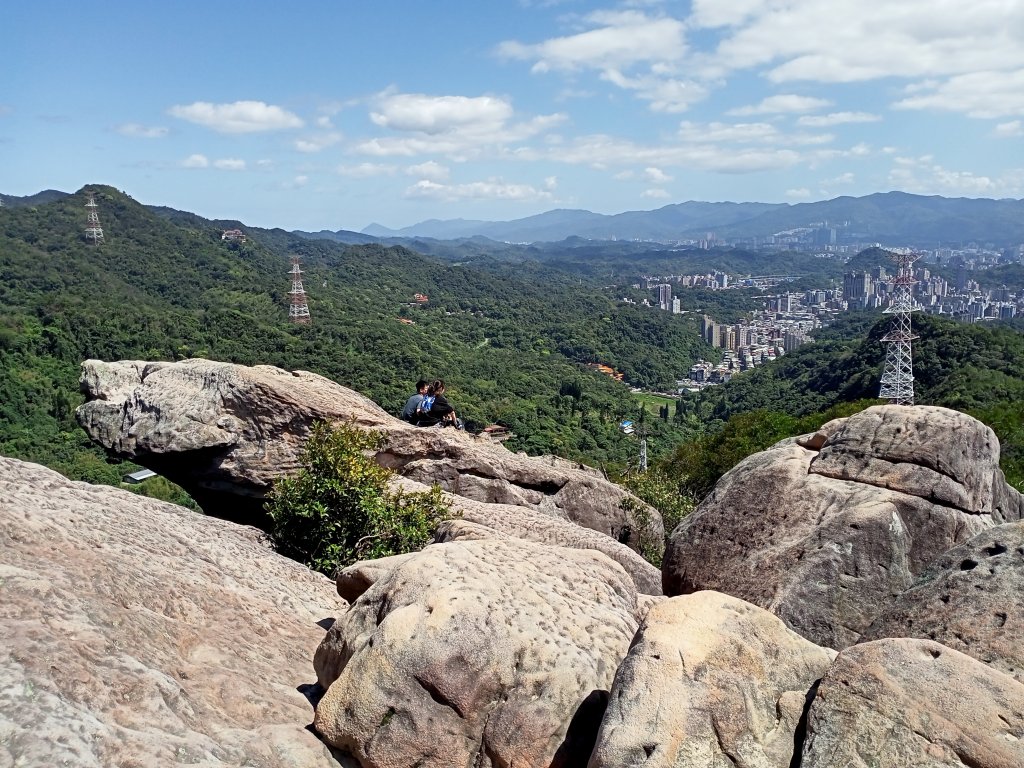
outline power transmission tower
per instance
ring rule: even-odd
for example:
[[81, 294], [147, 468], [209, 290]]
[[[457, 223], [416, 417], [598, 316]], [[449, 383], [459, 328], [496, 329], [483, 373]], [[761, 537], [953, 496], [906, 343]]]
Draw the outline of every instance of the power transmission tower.
[[292, 287], [289, 293], [290, 300], [289, 315], [289, 320], [294, 323], [309, 323], [311, 319], [306, 296], [300, 275], [304, 272], [300, 269], [298, 256], [291, 256], [291, 263], [292, 267], [290, 273], [292, 277]]
[[911, 313], [919, 309], [913, 300], [912, 287], [916, 281], [913, 275], [913, 263], [920, 257], [916, 254], [901, 253], [894, 256], [898, 266], [898, 272], [894, 282], [894, 295], [889, 307], [883, 312], [893, 315], [892, 326], [882, 340], [887, 346], [885, 366], [883, 370], [879, 397], [898, 405], [914, 405], [914, 380], [912, 366], [912, 340], [916, 338], [911, 329]]
[[86, 194], [88, 199], [85, 205], [87, 212], [87, 224], [85, 230], [85, 234], [86, 240], [96, 246], [104, 242], [104, 236], [98, 215], [98, 205], [95, 201], [95, 193], [89, 190]]

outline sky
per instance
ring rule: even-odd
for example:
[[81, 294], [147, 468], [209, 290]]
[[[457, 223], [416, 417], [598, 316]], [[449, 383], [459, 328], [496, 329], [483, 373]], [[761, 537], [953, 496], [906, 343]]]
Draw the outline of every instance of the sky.
[[108, 183], [142, 201], [265, 227], [360, 230], [374, 222], [394, 229], [429, 219], [511, 220], [560, 207], [606, 213], [654, 209], [688, 200], [802, 202], [891, 190], [962, 197], [1024, 198], [1024, 0], [725, 0], [590, 2], [567, 0], [406, 1], [120, 0], [93, 3], [36, 0], [6, 5], [0, 97], [0, 192], [16, 195]]

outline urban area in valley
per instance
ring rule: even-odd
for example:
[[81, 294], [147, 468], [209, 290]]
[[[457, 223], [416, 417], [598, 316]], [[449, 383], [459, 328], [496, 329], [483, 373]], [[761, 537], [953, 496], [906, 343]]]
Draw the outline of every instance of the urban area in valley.
[[[785, 291], [785, 285], [797, 277], [793, 275], [740, 276], [714, 270], [706, 274], [644, 276], [633, 288], [644, 288], [657, 293], [641, 303], [677, 314], [684, 314], [678, 292], [696, 288], [715, 290], [757, 288], [765, 292], [763, 308], [739, 323], [722, 323], [704, 313], [700, 320], [700, 334], [709, 345], [723, 351], [720, 362], [697, 361], [677, 384], [677, 394], [727, 382], [734, 375], [773, 360], [812, 340], [811, 332], [829, 324], [841, 313], [886, 308], [894, 297], [899, 268], [896, 262], [862, 270], [851, 269], [843, 274], [841, 287], [836, 280], [830, 285], [799, 291]], [[981, 271], [1008, 263], [1024, 264], [1024, 243], [1010, 250], [972, 244], [962, 249], [926, 249], [858, 242], [838, 245], [836, 227], [812, 226], [756, 240], [731, 243], [716, 242], [713, 236], [686, 245], [710, 248], [719, 245], [732, 245], [767, 251], [806, 250], [821, 258], [845, 261], [868, 248], [882, 248], [894, 255], [912, 254], [914, 259], [907, 271], [916, 310], [969, 322], [1011, 319], [1024, 312], [1024, 292], [1002, 287], [983, 289], [977, 279]]]

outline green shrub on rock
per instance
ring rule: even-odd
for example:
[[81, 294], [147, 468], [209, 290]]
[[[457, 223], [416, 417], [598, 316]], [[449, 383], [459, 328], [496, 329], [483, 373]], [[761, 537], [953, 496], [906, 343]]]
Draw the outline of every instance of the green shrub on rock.
[[429, 543], [439, 523], [451, 516], [450, 508], [438, 485], [426, 492], [410, 493], [388, 490], [388, 483], [392, 473], [375, 462], [370, 454], [383, 446], [385, 439], [382, 433], [362, 431], [353, 425], [317, 423], [314, 427], [300, 457], [300, 473], [276, 483], [266, 507], [273, 521], [272, 538], [278, 551], [330, 576], [340, 568], [362, 559], [370, 559], [416, 550]]

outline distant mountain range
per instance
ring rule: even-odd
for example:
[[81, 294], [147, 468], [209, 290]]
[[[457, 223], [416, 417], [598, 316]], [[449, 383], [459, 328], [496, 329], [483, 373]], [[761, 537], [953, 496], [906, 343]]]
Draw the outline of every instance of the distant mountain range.
[[[890, 192], [857, 197], [846, 196], [814, 203], [784, 204], [687, 201], [648, 211], [631, 211], [608, 216], [584, 210], [559, 209], [511, 221], [490, 221], [459, 219], [431, 220], [397, 230], [374, 223], [360, 232], [345, 230], [297, 231], [293, 234], [312, 239], [326, 239], [347, 244], [400, 243], [419, 238], [429, 241], [470, 240], [515, 243], [554, 243], [574, 238], [605, 241], [652, 241], [661, 243], [708, 238], [709, 234], [719, 239], [748, 242], [803, 228], [835, 228], [837, 243], [880, 243], [887, 246], [906, 245], [918, 247], [957, 246], [973, 242], [1007, 248], [1024, 243], [1024, 200], [957, 198]], [[0, 194], [3, 204], [12, 208], [44, 204], [68, 196], [63, 191], [47, 190], [25, 197]], [[149, 208], [167, 218], [195, 216], [159, 206]]]
[[[724, 239], [763, 238], [800, 228], [834, 227], [839, 241], [877, 241], [890, 245], [906, 244], [920, 246], [957, 245], [969, 242], [990, 243], [1001, 246], [1024, 243], [1024, 200], [955, 198], [889, 192], [857, 197], [845, 196], [822, 202], [794, 204], [684, 202], [649, 211], [632, 211], [608, 216], [583, 210], [556, 210], [512, 221], [430, 220], [397, 230], [374, 224], [364, 229], [361, 235], [379, 238], [411, 238], [457, 239], [478, 236], [504, 242], [552, 242], [577, 237], [599, 240], [651, 240], [661, 242], [705, 238], [709, 233]], [[315, 235], [322, 237], [337, 234], [324, 232]], [[357, 238], [359, 234], [348, 232], [347, 237]]]

